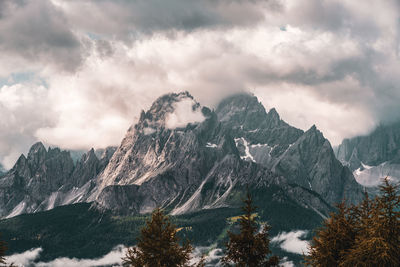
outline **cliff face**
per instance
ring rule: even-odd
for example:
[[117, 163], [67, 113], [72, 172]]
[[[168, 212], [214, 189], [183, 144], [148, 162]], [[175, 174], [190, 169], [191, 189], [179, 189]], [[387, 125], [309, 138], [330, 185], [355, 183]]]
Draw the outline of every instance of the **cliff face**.
[[[92, 150], [83, 155], [81, 159], [75, 166], [69, 152], [54, 148], [46, 149], [43, 144], [39, 142], [33, 145], [29, 151], [28, 156], [21, 155], [12, 169], [5, 174], [0, 179], [0, 215], [4, 217], [10, 217], [24, 213], [30, 213], [54, 208], [56, 206], [74, 203], [81, 200], [93, 187], [95, 183], [92, 181], [102, 169], [105, 164], [101, 165], [99, 159], [94, 155], [94, 151]], [[102, 160], [108, 161], [105, 156]]]
[[364, 136], [360, 136], [349, 139], [345, 139], [342, 143], [336, 150], [336, 156], [342, 163], [350, 168], [359, 182], [366, 186], [376, 186], [381, 182], [381, 178], [388, 176], [398, 180], [400, 179], [400, 122], [392, 124], [378, 126], [371, 134]]
[[294, 183], [314, 191], [321, 195], [330, 204], [340, 202], [344, 197], [352, 202], [357, 202], [361, 196], [360, 188], [348, 168], [343, 166], [337, 159], [329, 142], [315, 126], [304, 132], [289, 125], [281, 120], [276, 110], [272, 109], [267, 113], [255, 97], [247, 95], [238, 95], [222, 102], [216, 111], [224, 126], [230, 128], [240, 152], [242, 159], [255, 162], [266, 167], [276, 174], [284, 176], [289, 182]]

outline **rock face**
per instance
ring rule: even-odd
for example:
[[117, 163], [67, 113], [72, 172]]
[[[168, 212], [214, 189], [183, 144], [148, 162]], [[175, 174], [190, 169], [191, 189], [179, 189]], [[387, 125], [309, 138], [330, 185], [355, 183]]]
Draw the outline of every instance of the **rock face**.
[[329, 203], [333, 204], [341, 201], [344, 197], [351, 202], [357, 202], [360, 197], [360, 188], [348, 168], [343, 166], [336, 158], [329, 142], [315, 126], [304, 132], [289, 125], [281, 120], [276, 110], [272, 109], [267, 113], [256, 97], [248, 95], [236, 95], [222, 102], [216, 112], [222, 124], [232, 129], [232, 133], [238, 146], [242, 159], [253, 161], [266, 167], [274, 173], [284, 176], [288, 181], [310, 189], [318, 193]]
[[[329, 143], [314, 126], [307, 133], [295, 128], [282, 121], [274, 108], [267, 113], [256, 97], [246, 94], [236, 95], [222, 101], [215, 111], [202, 107], [187, 93], [165, 95], [159, 98], [147, 112], [143, 112], [138, 123], [130, 129], [104, 171], [99, 177], [97, 187], [89, 199], [95, 201], [97, 207], [114, 210], [119, 214], [146, 213], [158, 206], [170, 210], [172, 214], [180, 214], [208, 208], [224, 207], [238, 204], [236, 194], [247, 187], [267, 190], [273, 187], [281, 188], [277, 192], [276, 199], [289, 199], [301, 206], [314, 209], [321, 214], [327, 214], [331, 205], [345, 197], [355, 202], [362, 198], [361, 188], [356, 182], [350, 171], [337, 160]], [[167, 121], [181, 101], [187, 101], [191, 104], [186, 111], [180, 110], [186, 114], [201, 112], [204, 120], [198, 120], [173, 128], [169, 127]]]
[[2, 164], [0, 162], [0, 178], [6, 171]]
[[376, 186], [381, 182], [381, 178], [388, 176], [398, 180], [400, 179], [400, 122], [389, 125], [379, 125], [373, 132], [366, 136], [360, 136], [349, 139], [345, 139], [342, 143], [336, 150], [336, 156], [342, 163], [351, 169], [358, 182], [368, 187], [372, 187]]
[[96, 177], [98, 173], [104, 169], [105, 163], [101, 163], [102, 160], [108, 162], [110, 155], [101, 160], [96, 157], [93, 150], [91, 150], [82, 156], [81, 160], [75, 166], [69, 152], [60, 150], [59, 148], [49, 148], [47, 151], [43, 144], [39, 142], [33, 145], [29, 151], [28, 156], [21, 155], [17, 161], [14, 167], [0, 178], [0, 216], [5, 217], [10, 217], [24, 213], [30, 213], [54, 208], [56, 206], [74, 203], [81, 200], [96, 184], [91, 180]]
[[[355, 202], [362, 198], [361, 188], [356, 182], [350, 170], [337, 160], [329, 143], [315, 126], [305, 132], [289, 125], [281, 119], [275, 108], [267, 112], [254, 96], [247, 94], [234, 95], [222, 101], [215, 110], [202, 107], [188, 92], [165, 95], [156, 100], [148, 111], [143, 111], [137, 124], [131, 127], [118, 148], [99, 151], [90, 150], [74, 163], [69, 153], [58, 149], [46, 150], [41, 143], [34, 144], [27, 157], [21, 156], [12, 170], [0, 179], [0, 211], [2, 216], [12, 216], [22, 213], [51, 209], [56, 206], [79, 202], [92, 202], [98, 209], [108, 209], [119, 215], [147, 213], [158, 207], [164, 208], [172, 214], [182, 214], [207, 209], [237, 206], [241, 204], [242, 192], [248, 188], [257, 193], [259, 201], [270, 201], [309, 210], [319, 216], [326, 216], [334, 204], [344, 198]], [[256, 205], [271, 204], [261, 202]]]

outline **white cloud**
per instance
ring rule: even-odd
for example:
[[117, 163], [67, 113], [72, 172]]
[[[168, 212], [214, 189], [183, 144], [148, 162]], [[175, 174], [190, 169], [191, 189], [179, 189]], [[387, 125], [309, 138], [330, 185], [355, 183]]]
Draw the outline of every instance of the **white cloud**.
[[283, 232], [279, 234], [271, 239], [271, 243], [277, 243], [285, 251], [297, 254], [307, 254], [309, 244], [307, 240], [305, 240], [299, 239], [303, 237], [308, 233], [307, 231], [297, 230], [298, 231], [287, 232]]
[[165, 123], [167, 128], [172, 129], [184, 127], [190, 123], [194, 124], [199, 123], [205, 120], [205, 118], [201, 112], [201, 108], [197, 107], [194, 101], [190, 99], [185, 99], [178, 102], [174, 103], [174, 111], [167, 114]]
[[222, 249], [218, 248], [208, 247], [195, 247], [194, 250], [191, 255], [191, 259], [189, 263], [191, 264], [195, 264], [199, 262], [202, 256], [205, 255], [204, 259], [206, 266], [207, 267], [215, 266], [218, 267], [223, 266], [220, 260], [221, 260], [224, 254], [223, 253]]
[[38, 140], [35, 136], [35, 132], [42, 127], [52, 125], [54, 118], [54, 113], [48, 111], [49, 104], [48, 99], [48, 92], [46, 88], [40, 85], [30, 84], [15, 84], [10, 86], [6, 85], [0, 87], [0, 159], [3, 165], [7, 168], [11, 168], [18, 156], [23, 152], [27, 152], [28, 147]]
[[58, 258], [50, 262], [40, 262], [36, 263], [36, 267], [62, 267], [66, 266], [71, 267], [90, 267], [110, 265], [115, 266], [122, 266], [122, 259], [125, 255], [127, 249], [121, 245], [115, 248], [107, 254], [99, 258], [95, 259], [90, 259], [62, 258]]
[[282, 267], [295, 267], [294, 263], [291, 261], [289, 261], [287, 257], [284, 257], [284, 258], [280, 260], [280, 264], [278, 264]]
[[120, 245], [111, 250], [108, 254], [96, 259], [87, 259], [65, 258], [67, 257], [58, 258], [49, 262], [35, 262], [40, 259], [40, 255], [43, 251], [43, 248], [38, 248], [32, 249], [22, 253], [10, 255], [6, 259], [8, 263], [14, 263], [17, 267], [29, 266], [33, 265], [39, 267], [66, 267], [64, 266], [73, 267], [84, 267], [107, 266], [122, 266], [122, 259], [125, 255], [126, 251], [126, 246]]
[[16, 266], [21, 267], [26, 266], [30, 266], [34, 261], [40, 257], [40, 253], [44, 250], [41, 248], [36, 248], [29, 250], [22, 253], [13, 254], [13, 255], [6, 257], [6, 262], [10, 264], [12, 263]]
[[[268, 108], [276, 107], [284, 120], [305, 130], [314, 123], [335, 145], [344, 138], [366, 133], [379, 122], [399, 119], [400, 83], [398, 5], [396, 1], [316, 1], [252, 1], [248, 4], [242, 1], [231, 5], [231, 1], [220, 1], [216, 9], [209, 4], [205, 10], [199, 10], [196, 1], [184, 2], [189, 13], [174, 15], [176, 11], [170, 6], [163, 6], [165, 12], [159, 20], [150, 20], [145, 16], [132, 17], [129, 11], [143, 10], [147, 14], [153, 7], [152, 2], [68, 1], [28, 1], [9, 16], [0, 15], [5, 30], [0, 39], [7, 39], [0, 48], [0, 81], [7, 80], [14, 72], [30, 71], [45, 82], [47, 88], [15, 81], [20, 88], [14, 95], [8, 88], [2, 90], [5, 99], [0, 103], [1, 117], [5, 119], [0, 130], [0, 159], [8, 168], [19, 154], [27, 151], [29, 145], [38, 139], [50, 144], [69, 149], [86, 149], [119, 144], [127, 128], [137, 121], [140, 110], [148, 108], [154, 99], [165, 93], [188, 90], [202, 105], [214, 107], [222, 97], [232, 93], [247, 90], [254, 92]], [[46, 26], [49, 32], [62, 32], [62, 35], [47, 35], [40, 26], [44, 22], [54, 25]], [[25, 13], [33, 22], [30, 28], [20, 20]], [[240, 12], [255, 15], [249, 20], [236, 15]], [[39, 17], [38, 9], [42, 9], [47, 18]], [[22, 131], [15, 130], [22, 125], [31, 125]], [[28, 27], [33, 34], [21, 35]], [[17, 48], [26, 45], [30, 48], [26, 51]], [[178, 123], [183, 118], [170, 118]], [[16, 113], [15, 104], [21, 107]], [[86, 10], [98, 20], [93, 20]]]

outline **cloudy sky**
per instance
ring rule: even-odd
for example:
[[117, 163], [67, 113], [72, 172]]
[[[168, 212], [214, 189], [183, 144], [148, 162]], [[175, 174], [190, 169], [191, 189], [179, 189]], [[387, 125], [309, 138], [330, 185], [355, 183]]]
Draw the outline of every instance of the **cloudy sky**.
[[38, 140], [67, 149], [84, 149], [118, 144], [129, 126], [137, 120], [140, 110], [148, 108], [154, 99], [164, 93], [187, 90], [204, 105], [213, 107], [223, 96], [240, 91], [248, 91], [257, 95], [267, 109], [276, 107], [282, 118], [294, 126], [305, 129], [315, 124], [334, 145], [340, 143], [343, 138], [366, 133], [380, 123], [400, 119], [400, 74], [399, 51], [400, 8], [398, 0], [362, 0], [248, 0], [133, 0], [0, 0], [0, 162], [7, 167], [11, 166], [20, 153], [25, 153], [30, 145]]

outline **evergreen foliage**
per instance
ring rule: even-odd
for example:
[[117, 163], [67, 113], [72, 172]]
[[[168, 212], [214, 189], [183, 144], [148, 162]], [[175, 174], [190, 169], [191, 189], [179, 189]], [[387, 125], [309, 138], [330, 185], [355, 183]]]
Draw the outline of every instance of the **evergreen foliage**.
[[[180, 245], [176, 227], [170, 221], [168, 217], [164, 215], [161, 209], [158, 208], [153, 211], [151, 219], [146, 222], [146, 226], [141, 231], [141, 235], [138, 239], [137, 247], [129, 248], [125, 258], [123, 258], [124, 266], [141, 267], [184, 267], [189, 266], [190, 254], [194, 248], [186, 241], [182, 246]], [[203, 259], [197, 266], [203, 266]]]
[[329, 218], [324, 222], [322, 227], [318, 230], [312, 241], [312, 245], [309, 251], [309, 255], [306, 260], [308, 265], [317, 266], [338, 266], [343, 260], [344, 252], [348, 250], [353, 246], [356, 232], [355, 226], [356, 222], [355, 216], [352, 216], [351, 209], [346, 207], [344, 201], [337, 206], [337, 213], [332, 213], [330, 218]]
[[400, 266], [400, 204], [399, 185], [391, 184], [388, 178], [385, 178], [384, 182], [380, 187], [380, 195], [371, 200], [366, 193], [363, 202], [356, 206], [347, 207], [342, 202], [338, 207], [338, 211], [325, 221], [323, 227], [318, 230], [311, 244], [308, 257], [306, 255], [306, 264], [313, 266], [340, 266], [344, 267], [351, 266]]
[[278, 257], [274, 256], [267, 258], [267, 255], [271, 253], [269, 246], [269, 239], [268, 232], [270, 228], [268, 225], [263, 225], [262, 230], [258, 233], [258, 227], [254, 213], [257, 208], [253, 206], [253, 202], [249, 192], [247, 192], [247, 197], [244, 201], [243, 199], [244, 205], [241, 210], [245, 213], [239, 217], [240, 233], [235, 233], [228, 231], [229, 240], [226, 244], [226, 254], [223, 258], [223, 262], [226, 266], [230, 266], [231, 263], [235, 263], [237, 266], [244, 267], [273, 266], [278, 266], [279, 261]]

